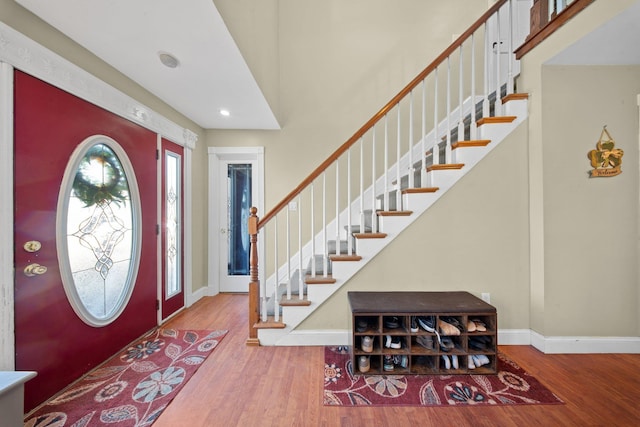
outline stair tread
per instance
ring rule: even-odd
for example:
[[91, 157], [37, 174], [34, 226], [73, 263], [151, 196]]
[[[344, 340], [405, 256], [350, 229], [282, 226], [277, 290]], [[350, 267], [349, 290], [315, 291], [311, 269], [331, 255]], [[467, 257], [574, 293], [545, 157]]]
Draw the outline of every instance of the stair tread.
[[519, 100], [528, 99], [529, 96], [528, 93], [513, 93], [508, 95], [507, 95], [502, 98], [502, 102], [503, 104], [509, 101], [514, 100]]
[[331, 274], [325, 277], [326, 276], [317, 276], [313, 277], [309, 275], [308, 274], [305, 278], [305, 282], [308, 284], [332, 284], [336, 282], [336, 279], [332, 278]]
[[498, 116], [494, 117], [488, 117], [482, 118], [477, 121], [477, 126], [480, 126], [484, 124], [510, 123], [517, 119], [517, 116]]
[[378, 211], [377, 214], [379, 216], [409, 216], [413, 214], [413, 211]]
[[344, 254], [346, 255], [331, 255], [330, 258], [333, 261], [359, 261], [363, 258], [362, 257], [358, 255], [348, 255]]
[[268, 316], [266, 321], [260, 321], [252, 326], [256, 329], [284, 329], [286, 326], [286, 324], [280, 321], [275, 321], [273, 316]]
[[292, 295], [292, 299], [281, 299], [278, 304], [281, 306], [307, 306], [311, 305], [311, 301], [308, 300], [304, 298], [304, 295], [301, 299], [298, 295]]
[[461, 163], [456, 163], [458, 164], [440, 164], [432, 165], [427, 168], [427, 171], [444, 170], [455, 170], [462, 169], [465, 165]]
[[440, 187], [425, 187], [421, 188], [410, 188], [403, 190], [402, 191], [403, 194], [410, 194], [429, 193], [433, 193], [438, 191]]
[[452, 144], [452, 149], [462, 148], [467, 147], [483, 147], [487, 145], [492, 141], [490, 140], [487, 139], [483, 140], [477, 140], [459, 141], [455, 143]]
[[354, 237], [359, 239], [376, 238], [383, 238], [387, 237], [387, 233], [381, 233], [377, 232], [379, 233], [354, 233], [353, 235]]

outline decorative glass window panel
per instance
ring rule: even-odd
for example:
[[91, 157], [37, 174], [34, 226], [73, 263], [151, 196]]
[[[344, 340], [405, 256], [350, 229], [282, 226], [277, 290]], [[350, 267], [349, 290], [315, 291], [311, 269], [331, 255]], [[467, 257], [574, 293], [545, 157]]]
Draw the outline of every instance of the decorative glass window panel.
[[140, 205], [137, 186], [131, 164], [123, 149], [113, 140], [104, 136], [95, 136], [87, 139], [75, 150], [67, 166], [63, 180], [58, 205], [57, 219], [58, 237], [58, 259], [65, 291], [72, 306], [81, 319], [92, 326], [104, 326], [116, 319], [124, 309], [131, 295], [137, 274], [140, 254]]
[[165, 214], [166, 218], [165, 229], [165, 238], [166, 245], [165, 250], [166, 280], [166, 299], [181, 292], [181, 227], [181, 204], [180, 200], [181, 188], [181, 159], [179, 155], [171, 152], [166, 152], [165, 159]]
[[251, 191], [252, 187], [252, 168], [251, 164], [228, 164], [228, 194], [227, 194], [228, 206], [227, 212], [228, 216], [229, 231], [228, 236], [229, 242], [228, 246], [229, 250], [228, 257], [228, 275], [249, 275], [249, 246], [248, 221], [252, 197]]

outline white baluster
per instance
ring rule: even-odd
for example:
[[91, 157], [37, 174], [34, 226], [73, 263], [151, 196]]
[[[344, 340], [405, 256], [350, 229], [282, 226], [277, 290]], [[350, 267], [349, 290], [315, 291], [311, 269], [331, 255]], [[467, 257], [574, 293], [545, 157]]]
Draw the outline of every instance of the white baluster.
[[303, 250], [302, 243], [302, 202], [301, 197], [302, 196], [298, 195], [297, 201], [298, 209], [298, 265], [299, 265], [298, 269], [299, 273], [298, 279], [299, 293], [299, 298], [302, 299], [303, 298], [304, 290], [303, 286], [304, 282], [303, 262], [303, 258], [302, 254]]
[[360, 200], [360, 214], [359, 219], [360, 223], [359, 230], [360, 234], [365, 232], [365, 219], [364, 208], [365, 204], [364, 185], [364, 137], [361, 137], [359, 141], [360, 145]]
[[273, 292], [274, 306], [274, 321], [279, 321], [279, 304], [278, 297], [279, 279], [279, 275], [278, 268], [279, 270], [278, 259], [278, 225], [277, 216], [274, 216], [273, 220], [274, 222], [274, 255], [275, 273], [274, 288]]
[[508, 57], [508, 68], [507, 89], [506, 91], [507, 95], [512, 94], [514, 90], [514, 82], [513, 61], [515, 60], [515, 56], [513, 53], [513, 28], [514, 24], [513, 17], [513, 5], [512, 0], [509, 0], [507, 3], [509, 19], [508, 20], [508, 49], [507, 53]]
[[[265, 280], [260, 280], [260, 298], [261, 304], [260, 313], [261, 319], [264, 323], [268, 320], [268, 316], [267, 299], [268, 301], [267, 285]], [[259, 241], [263, 241], [265, 233], [264, 228], [259, 231]]]
[[409, 149], [409, 159], [408, 174], [409, 172], [408, 181], [408, 188], [414, 188], [414, 177], [413, 154], [413, 93], [413, 89], [409, 95]]
[[339, 198], [340, 190], [339, 185], [340, 181], [339, 172], [339, 160], [335, 161], [336, 176], [335, 201], [336, 213], [335, 218], [336, 230], [335, 228], [336, 236], [336, 255], [341, 255], [340, 232], [340, 219]]
[[372, 163], [371, 167], [372, 173], [372, 192], [371, 196], [372, 206], [371, 220], [372, 226], [372, 233], [377, 233], [378, 231], [377, 217], [376, 210], [377, 212], [376, 174], [376, 137], [375, 124], [372, 129]]
[[491, 51], [489, 44], [489, 26], [486, 21], [484, 25], [484, 32], [485, 36], [484, 47], [484, 85], [483, 108], [483, 118], [487, 118], [490, 117], [490, 102], [489, 97], [490, 93], [489, 82], [489, 63]]
[[477, 135], [477, 131], [476, 100], [476, 84], [475, 61], [475, 32], [471, 34], [471, 109], [470, 138], [472, 140], [478, 139]]
[[401, 173], [401, 113], [400, 104], [396, 104], [397, 112], [397, 130], [396, 153], [396, 179], [397, 185], [395, 194], [396, 198], [395, 207], [396, 210], [401, 210], [401, 178], [402, 180]]
[[347, 153], [347, 230], [346, 234], [347, 244], [347, 255], [351, 255], [353, 249], [352, 234], [353, 224], [352, 226], [351, 197], [351, 146]]
[[496, 59], [495, 63], [496, 83], [496, 95], [494, 107], [494, 115], [498, 116], [502, 115], [501, 87], [502, 83], [501, 72], [501, 29], [500, 10], [498, 10], [495, 15], [497, 23], [497, 33], [498, 37], [496, 47], [496, 54], [495, 52]]
[[435, 165], [440, 163], [439, 156], [439, 137], [438, 114], [438, 88], [439, 84], [438, 73], [438, 66], [434, 71], [434, 77], [435, 81], [434, 86], [434, 125], [432, 155], [432, 164]]
[[290, 211], [287, 206], [286, 211], [286, 245], [285, 251], [286, 255], [286, 269], [287, 275], [286, 279], [287, 295], [287, 300], [291, 300], [292, 293], [291, 286], [291, 281], [290, 258]]
[[426, 187], [426, 122], [426, 78], [422, 82], [422, 102], [421, 125], [421, 151], [420, 149], [421, 157], [421, 187]]
[[389, 182], [388, 177], [389, 162], [388, 157], [388, 117], [385, 113], [384, 132], [384, 189], [383, 187], [384, 195], [384, 199], [383, 210], [388, 212], [389, 208], [389, 191], [388, 186]]
[[463, 99], [463, 81], [464, 77], [463, 72], [463, 54], [462, 43], [459, 48], [459, 102], [458, 106], [459, 114], [459, 118], [457, 134], [457, 141], [464, 141], [464, 122]]
[[315, 220], [315, 208], [314, 185], [313, 181], [310, 185], [310, 196], [311, 200], [310, 207], [310, 221], [311, 219], [310, 229], [312, 242], [311, 243], [311, 277], [315, 279], [317, 270], [316, 261], [316, 251]]
[[323, 172], [323, 182], [322, 205], [322, 229], [323, 265], [323, 277], [327, 277], [328, 273], [328, 261], [327, 238], [327, 232], [326, 209], [326, 172]]
[[445, 155], [445, 159], [444, 164], [451, 164], [451, 74], [450, 55], [447, 58], [447, 82], [446, 105], [446, 136]]

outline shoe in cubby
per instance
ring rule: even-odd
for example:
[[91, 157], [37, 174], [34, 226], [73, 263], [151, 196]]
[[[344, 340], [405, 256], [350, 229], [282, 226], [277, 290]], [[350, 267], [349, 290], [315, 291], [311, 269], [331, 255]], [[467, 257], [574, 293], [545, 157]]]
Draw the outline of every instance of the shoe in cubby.
[[361, 350], [366, 353], [370, 353], [373, 352], [374, 344], [374, 338], [370, 336], [363, 336], [361, 339], [360, 346]]
[[459, 318], [448, 316], [438, 318], [438, 327], [442, 335], [449, 336], [457, 336], [461, 334], [464, 330], [461, 322]]
[[404, 337], [398, 336], [386, 335], [384, 341], [384, 346], [385, 348], [394, 349], [399, 349], [406, 348], [405, 341]]
[[394, 330], [403, 328], [403, 318], [399, 316], [384, 316], [383, 321], [383, 325], [386, 330]]

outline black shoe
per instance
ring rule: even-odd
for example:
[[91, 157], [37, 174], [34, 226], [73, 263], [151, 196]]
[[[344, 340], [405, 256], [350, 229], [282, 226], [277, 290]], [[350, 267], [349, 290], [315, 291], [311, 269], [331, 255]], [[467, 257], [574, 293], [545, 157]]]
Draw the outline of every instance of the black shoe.
[[400, 320], [397, 316], [393, 316], [391, 317], [386, 317], [384, 320], [384, 326], [389, 329], [395, 329], [400, 327]]
[[421, 316], [417, 318], [417, 320], [418, 324], [425, 330], [429, 332], [434, 332], [435, 330], [435, 316]]
[[418, 332], [419, 330], [417, 322], [416, 317], [412, 316], [411, 318], [411, 322], [410, 329], [412, 333]]
[[440, 344], [442, 351], [447, 352], [448, 352], [456, 347], [452, 339], [448, 337], [441, 337]]

